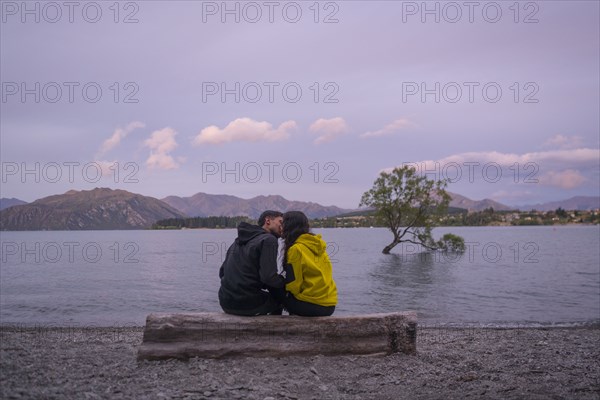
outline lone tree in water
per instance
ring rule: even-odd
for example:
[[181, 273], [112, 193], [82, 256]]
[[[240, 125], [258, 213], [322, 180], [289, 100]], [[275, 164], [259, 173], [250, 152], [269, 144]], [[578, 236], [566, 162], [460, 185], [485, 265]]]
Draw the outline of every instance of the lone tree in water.
[[458, 236], [447, 233], [440, 241], [435, 242], [431, 233], [432, 228], [437, 224], [440, 216], [446, 215], [450, 198], [445, 189], [447, 182], [430, 180], [425, 177], [417, 175], [415, 169], [409, 166], [395, 167], [390, 173], [382, 172], [371, 189], [363, 194], [360, 205], [375, 208], [377, 217], [393, 232], [394, 240], [382, 250], [384, 254], [388, 254], [397, 244], [405, 242], [420, 245], [430, 250], [464, 251], [464, 240]]

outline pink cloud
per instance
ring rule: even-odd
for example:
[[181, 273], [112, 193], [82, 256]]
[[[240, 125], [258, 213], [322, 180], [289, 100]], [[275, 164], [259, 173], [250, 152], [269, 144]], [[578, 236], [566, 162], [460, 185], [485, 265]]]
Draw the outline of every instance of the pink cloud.
[[118, 145], [122, 140], [134, 130], [140, 128], [144, 128], [145, 124], [139, 121], [135, 121], [130, 123], [124, 128], [120, 127], [116, 129], [110, 137], [104, 141], [101, 147], [96, 156], [96, 158], [100, 158], [107, 152]]
[[572, 189], [580, 186], [586, 182], [586, 178], [580, 174], [580, 172], [576, 170], [568, 169], [560, 172], [554, 171], [550, 171], [540, 176], [539, 183], [545, 185], [558, 187], [564, 189]]
[[347, 124], [343, 118], [339, 117], [328, 119], [321, 118], [317, 120], [310, 125], [309, 130], [312, 133], [321, 135], [313, 142], [316, 144], [320, 144], [330, 142], [336, 138], [348, 132], [349, 128]]
[[239, 118], [230, 122], [227, 126], [222, 129], [214, 125], [204, 128], [194, 139], [192, 144], [196, 146], [204, 144], [219, 144], [231, 142], [246, 142], [269, 141], [277, 141], [289, 139], [291, 132], [297, 129], [297, 125], [295, 121], [290, 120], [282, 123], [275, 129], [271, 123], [264, 121], [256, 121], [249, 118]]
[[573, 149], [578, 148], [582, 146], [582, 137], [578, 136], [566, 136], [558, 134], [547, 140], [544, 144], [544, 146], [553, 147], [557, 147], [563, 149]]
[[166, 170], [178, 168], [179, 165], [169, 153], [173, 151], [178, 145], [175, 139], [177, 132], [170, 127], [166, 127], [161, 130], [154, 131], [149, 138], [144, 141], [144, 145], [150, 149], [150, 155], [145, 164], [150, 168], [164, 169]]
[[396, 120], [379, 130], [366, 132], [360, 135], [361, 138], [367, 138], [385, 136], [390, 135], [404, 129], [416, 126], [414, 123], [405, 118], [401, 118]]

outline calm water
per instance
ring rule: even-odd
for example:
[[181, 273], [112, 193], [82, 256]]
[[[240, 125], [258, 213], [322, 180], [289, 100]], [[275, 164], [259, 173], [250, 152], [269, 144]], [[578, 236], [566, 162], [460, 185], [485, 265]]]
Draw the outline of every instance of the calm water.
[[[412, 246], [396, 247], [391, 255], [381, 255], [381, 250], [392, 238], [388, 230], [376, 228], [338, 229], [317, 230], [329, 244], [328, 251], [332, 260], [339, 296], [337, 315], [416, 310], [422, 323], [535, 324], [589, 323], [600, 320], [600, 226], [562, 226], [558, 227], [481, 227], [441, 228], [434, 231], [435, 238], [449, 231], [463, 236], [468, 245], [466, 253], [457, 258], [435, 253], [420, 253]], [[235, 230], [189, 230], [181, 231], [1, 232], [0, 300], [0, 323], [68, 325], [142, 325], [149, 312], [186, 311], [221, 311], [217, 300], [218, 270], [227, 248], [236, 236]]]

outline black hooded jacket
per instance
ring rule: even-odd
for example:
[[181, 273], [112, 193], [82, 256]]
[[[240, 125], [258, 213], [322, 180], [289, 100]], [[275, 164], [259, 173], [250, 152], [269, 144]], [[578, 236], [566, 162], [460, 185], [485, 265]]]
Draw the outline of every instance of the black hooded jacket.
[[284, 288], [284, 278], [277, 273], [277, 256], [278, 242], [276, 236], [268, 232], [259, 226], [241, 222], [238, 226], [238, 236], [228, 250], [226, 257], [219, 271], [219, 276], [221, 280], [221, 286], [219, 292], [219, 298], [221, 305], [231, 309], [249, 310], [260, 306], [265, 303], [270, 295], [262, 289], [275, 288]]

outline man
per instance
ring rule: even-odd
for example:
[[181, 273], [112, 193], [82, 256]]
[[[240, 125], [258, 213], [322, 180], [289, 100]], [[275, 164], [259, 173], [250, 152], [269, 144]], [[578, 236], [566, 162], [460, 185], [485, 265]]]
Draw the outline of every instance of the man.
[[248, 316], [275, 314], [281, 314], [282, 307], [280, 302], [275, 298], [281, 296], [285, 286], [284, 277], [278, 274], [277, 266], [278, 240], [282, 232], [282, 212], [268, 210], [262, 213], [258, 221], [258, 226], [242, 222], [238, 226], [238, 236], [228, 250], [226, 257], [219, 271], [221, 284], [218, 295], [220, 304], [225, 313]]

